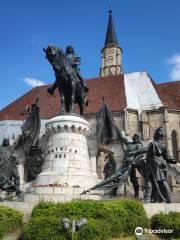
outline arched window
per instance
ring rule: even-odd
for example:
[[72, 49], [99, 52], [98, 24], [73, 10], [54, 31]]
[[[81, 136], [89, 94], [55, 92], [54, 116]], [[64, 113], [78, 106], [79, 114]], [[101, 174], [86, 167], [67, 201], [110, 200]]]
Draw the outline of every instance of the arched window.
[[179, 163], [178, 149], [177, 134], [177, 133], [174, 129], [171, 134], [172, 144], [172, 148], [174, 157]]

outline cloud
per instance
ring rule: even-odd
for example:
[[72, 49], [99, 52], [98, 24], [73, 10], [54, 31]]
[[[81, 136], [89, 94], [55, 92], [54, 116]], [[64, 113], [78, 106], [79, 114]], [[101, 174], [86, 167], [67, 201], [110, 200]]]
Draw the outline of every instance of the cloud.
[[45, 85], [46, 83], [40, 80], [28, 77], [26, 77], [23, 79], [25, 83], [26, 83], [30, 86], [33, 87]]
[[170, 77], [172, 81], [179, 80], [180, 80], [180, 54], [175, 54], [175, 55], [168, 59], [168, 63], [173, 66], [172, 67], [170, 74]]

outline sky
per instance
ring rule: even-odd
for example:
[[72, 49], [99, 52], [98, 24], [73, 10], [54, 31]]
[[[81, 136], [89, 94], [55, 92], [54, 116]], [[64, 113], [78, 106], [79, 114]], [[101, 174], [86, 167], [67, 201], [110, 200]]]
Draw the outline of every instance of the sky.
[[[42, 49], [49, 44], [54, 44], [65, 50], [67, 45], [73, 45], [76, 52], [82, 59], [81, 72], [85, 79], [93, 78], [98, 76], [101, 63], [101, 50], [104, 44], [107, 27], [109, 0], [4, 0], [0, 0], [0, 81], [1, 85], [0, 104], [0, 109], [6, 106], [16, 99], [32, 89], [35, 86], [43, 84], [51, 84], [55, 79], [53, 71], [48, 62]], [[180, 0], [111, 0], [113, 15], [113, 19], [119, 44], [123, 50], [123, 64], [125, 73], [129, 73], [139, 71], [147, 71], [154, 81], [158, 83], [180, 80], [180, 30], [179, 26], [180, 22]]]

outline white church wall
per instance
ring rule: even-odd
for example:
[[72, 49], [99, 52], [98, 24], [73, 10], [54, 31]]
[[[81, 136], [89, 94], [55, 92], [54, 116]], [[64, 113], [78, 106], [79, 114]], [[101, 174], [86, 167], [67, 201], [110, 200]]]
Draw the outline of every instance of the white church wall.
[[158, 109], [159, 107], [163, 107], [163, 105], [154, 87], [150, 78], [146, 72], [133, 72], [135, 73], [126, 74], [124, 75], [125, 83], [125, 90], [127, 102], [127, 108], [136, 109], [140, 111], [145, 110]]

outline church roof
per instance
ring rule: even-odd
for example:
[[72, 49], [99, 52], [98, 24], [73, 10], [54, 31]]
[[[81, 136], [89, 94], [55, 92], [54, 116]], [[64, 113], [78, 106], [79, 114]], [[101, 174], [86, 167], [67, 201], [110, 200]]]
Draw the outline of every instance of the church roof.
[[[123, 112], [128, 105], [127, 97], [128, 97], [125, 81], [126, 77], [123, 75], [118, 75], [114, 76], [100, 77], [87, 80], [88, 85], [89, 89], [88, 96], [89, 101], [89, 106], [85, 108], [85, 115], [97, 114], [102, 106], [103, 97], [111, 112]], [[52, 96], [47, 93], [47, 89], [51, 85], [46, 85], [40, 86], [34, 88], [16, 100], [0, 111], [0, 120], [22, 120], [26, 119], [26, 110], [27, 106], [35, 102], [36, 98], [39, 97], [40, 114], [41, 119], [48, 119], [53, 117], [57, 115], [59, 111], [59, 106], [60, 100], [58, 90], [56, 90], [54, 95]], [[170, 109], [180, 110], [180, 81], [175, 82], [171, 82], [159, 84], [153, 83], [155, 89], [165, 108]], [[77, 105], [76, 107], [76, 112], [79, 112]]]
[[112, 10], [109, 10], [109, 17], [107, 30], [105, 42], [104, 48], [109, 47], [119, 47], [118, 41], [117, 39], [114, 25], [113, 20], [112, 14]]
[[180, 110], [180, 81], [176, 81], [174, 82], [170, 82], [158, 84], [155, 85], [156, 91], [157, 91], [160, 98], [163, 103], [164, 107], [170, 109], [175, 109]]
[[[89, 115], [90, 114], [94, 114], [98, 113], [101, 107], [102, 103], [102, 99], [104, 96], [104, 99], [107, 104], [112, 112], [116, 112], [123, 111], [126, 106], [126, 99], [124, 83], [124, 75], [115, 75], [117, 76], [100, 77], [87, 80], [88, 86], [89, 87], [88, 98], [90, 102], [88, 107], [86, 107], [85, 114]], [[42, 119], [48, 119], [58, 114], [60, 101], [58, 90], [56, 90], [52, 96], [47, 93], [47, 89], [51, 85], [46, 85], [40, 86], [34, 88], [21, 97], [16, 100], [0, 111], [0, 120], [23, 120], [27, 117], [26, 114], [26, 110], [27, 106], [35, 102], [36, 98], [39, 97], [40, 115]], [[76, 112], [79, 112], [77, 105], [76, 107]]]

